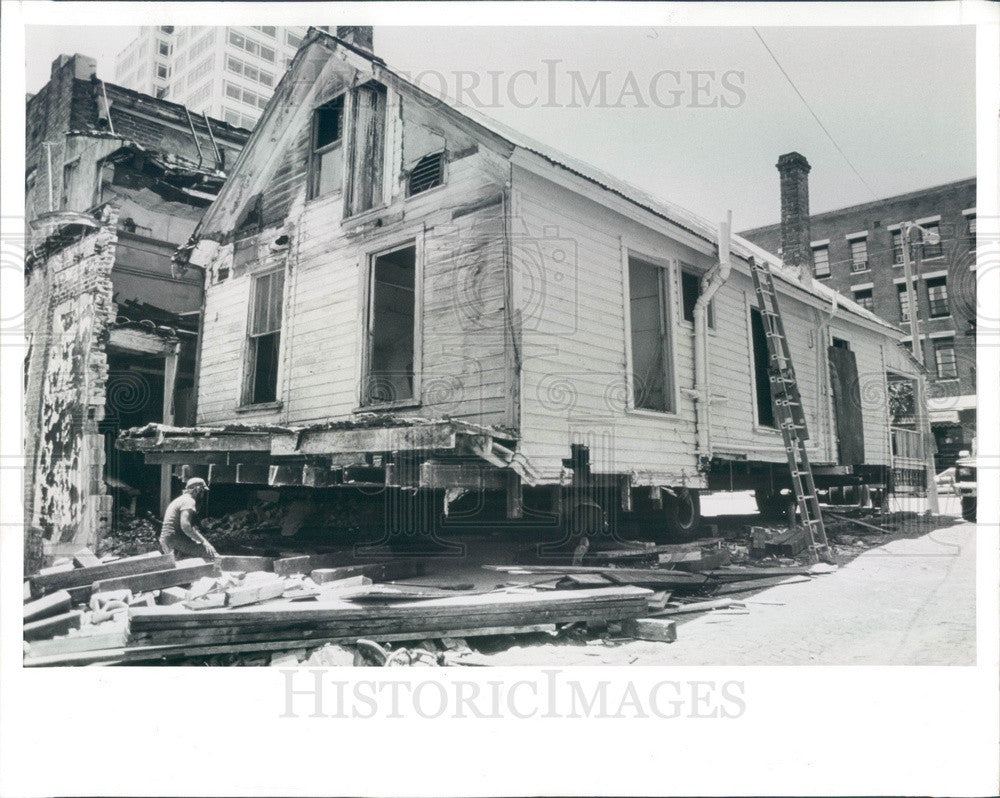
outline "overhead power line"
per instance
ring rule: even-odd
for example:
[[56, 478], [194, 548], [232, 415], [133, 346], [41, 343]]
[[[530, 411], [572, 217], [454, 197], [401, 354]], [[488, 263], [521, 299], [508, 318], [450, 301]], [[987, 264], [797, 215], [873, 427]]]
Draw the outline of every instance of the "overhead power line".
[[876, 201], [880, 198], [854, 165], [808, 102], [762, 36], [757, 28], [753, 27], [754, 32], [792, 88], [820, 127], [854, 173]]

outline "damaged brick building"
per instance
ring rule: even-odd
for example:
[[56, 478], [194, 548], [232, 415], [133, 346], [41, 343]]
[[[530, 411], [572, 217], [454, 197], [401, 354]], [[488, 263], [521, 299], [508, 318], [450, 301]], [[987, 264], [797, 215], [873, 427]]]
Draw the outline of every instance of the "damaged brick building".
[[196, 341], [203, 294], [201, 269], [174, 267], [171, 258], [177, 247], [186, 241], [224, 181], [226, 166], [234, 162], [249, 134], [219, 121], [191, 115], [184, 107], [101, 81], [95, 74], [95, 60], [78, 54], [54, 60], [49, 83], [26, 101], [25, 404], [25, 521], [44, 536], [46, 553], [56, 555], [93, 543], [112, 522], [112, 506], [158, 511], [157, 498], [170, 496], [169, 472], [113, 448], [118, 429], [152, 421], [183, 423], [192, 420]]

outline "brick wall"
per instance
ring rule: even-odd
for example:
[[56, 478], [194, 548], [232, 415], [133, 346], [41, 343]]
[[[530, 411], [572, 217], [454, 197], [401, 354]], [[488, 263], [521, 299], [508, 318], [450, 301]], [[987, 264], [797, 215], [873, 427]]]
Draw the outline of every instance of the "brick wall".
[[[914, 221], [939, 215], [942, 244], [942, 256], [924, 260], [919, 267], [922, 275], [943, 274], [947, 280], [950, 315], [931, 319], [926, 279], [916, 282], [922, 334], [941, 335], [952, 331], [958, 368], [958, 380], [934, 378], [934, 346], [925, 344], [925, 357], [933, 375], [929, 388], [931, 396], [974, 395], [976, 388], [975, 357], [975, 336], [967, 334], [974, 326], [976, 312], [974, 258], [966, 230], [967, 218], [962, 212], [976, 206], [976, 180], [968, 179], [882, 200], [810, 216], [811, 237], [814, 242], [829, 239], [830, 276], [820, 280], [847, 297], [853, 297], [853, 289], [870, 284], [875, 313], [909, 332], [909, 324], [903, 324], [897, 289], [904, 269], [894, 264], [890, 228], [904, 221]], [[781, 250], [781, 227], [777, 224], [742, 232], [742, 236], [775, 254]], [[868, 268], [862, 271], [853, 270], [848, 235], [867, 231]], [[949, 340], [935, 336], [931, 342]]]

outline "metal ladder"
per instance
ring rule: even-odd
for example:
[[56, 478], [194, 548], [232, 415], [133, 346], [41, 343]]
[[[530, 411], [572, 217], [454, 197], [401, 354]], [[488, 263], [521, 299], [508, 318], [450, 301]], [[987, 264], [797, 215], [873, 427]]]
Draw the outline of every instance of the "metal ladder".
[[823, 558], [829, 557], [829, 547], [813, 476], [806, 449], [808, 433], [799, 390], [769, 265], [750, 257], [751, 273], [764, 328], [769, 355], [769, 374], [772, 402], [775, 418], [782, 435], [797, 503], [803, 524], [809, 532], [813, 555]]

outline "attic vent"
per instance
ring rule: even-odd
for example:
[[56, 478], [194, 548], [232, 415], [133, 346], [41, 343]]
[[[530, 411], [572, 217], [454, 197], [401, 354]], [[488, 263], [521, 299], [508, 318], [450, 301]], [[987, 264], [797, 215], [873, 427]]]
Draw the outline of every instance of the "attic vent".
[[409, 192], [411, 196], [433, 188], [443, 183], [443, 167], [444, 163], [443, 152], [433, 153], [420, 159], [411, 171], [409, 181]]

